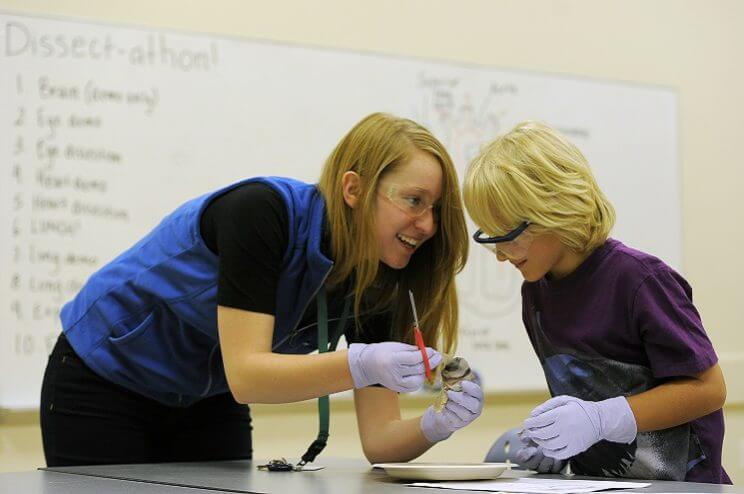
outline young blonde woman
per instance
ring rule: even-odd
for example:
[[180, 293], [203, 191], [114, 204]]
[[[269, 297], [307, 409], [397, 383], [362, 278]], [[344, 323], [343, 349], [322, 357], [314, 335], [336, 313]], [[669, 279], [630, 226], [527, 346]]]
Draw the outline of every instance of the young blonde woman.
[[[456, 344], [457, 306], [454, 277], [467, 260], [467, 238], [456, 173], [445, 148], [425, 129], [413, 121], [375, 113], [360, 121], [341, 141], [326, 162], [318, 185], [277, 177], [254, 177], [209, 193], [180, 206], [143, 239], [91, 276], [79, 294], [60, 313], [64, 330], [49, 360], [42, 391], [42, 432], [48, 465], [182, 461], [252, 458], [249, 403], [288, 403], [353, 389], [364, 454], [371, 461], [409, 461], [476, 418], [482, 410], [482, 392], [476, 385], [451, 395], [447, 410], [437, 414], [430, 407], [421, 418], [401, 420], [397, 393], [417, 390], [424, 382], [423, 353], [414, 345], [408, 289], [414, 292], [429, 359], [435, 368], [442, 359], [434, 347], [450, 352]], [[326, 430], [308, 452], [308, 462], [323, 448]], [[334, 352], [335, 342], [344, 333], [349, 349]]]
[[486, 146], [469, 166], [463, 188], [465, 203], [472, 218], [481, 227], [474, 239], [494, 252], [500, 262], [509, 261], [523, 275], [522, 296], [523, 320], [532, 344], [541, 363], [553, 398], [534, 409], [523, 425], [523, 447], [518, 453], [523, 465], [544, 472], [557, 472], [569, 459], [574, 474], [731, 483], [720, 462], [724, 427], [721, 408], [725, 400], [725, 385], [714, 350], [692, 301], [692, 291], [685, 279], [659, 259], [608, 237], [615, 220], [615, 211], [598, 186], [583, 154], [551, 127], [526, 121]]

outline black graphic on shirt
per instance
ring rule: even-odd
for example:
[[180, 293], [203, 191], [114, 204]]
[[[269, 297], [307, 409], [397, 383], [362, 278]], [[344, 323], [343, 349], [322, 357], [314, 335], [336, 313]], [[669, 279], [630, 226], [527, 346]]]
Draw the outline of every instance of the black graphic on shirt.
[[[627, 444], [601, 441], [571, 459], [571, 468], [574, 473], [583, 475], [671, 480], [684, 480], [688, 470], [704, 458], [699, 442], [690, 429], [688, 423], [679, 426], [658, 431], [639, 433], [633, 443]], [[547, 337], [542, 329], [539, 312], [532, 310], [530, 316], [530, 332], [552, 396], [567, 395], [590, 401], [597, 401], [621, 395], [633, 395], [655, 387], [660, 383], [646, 366], [616, 361], [600, 356], [582, 355], [576, 351], [556, 348]]]

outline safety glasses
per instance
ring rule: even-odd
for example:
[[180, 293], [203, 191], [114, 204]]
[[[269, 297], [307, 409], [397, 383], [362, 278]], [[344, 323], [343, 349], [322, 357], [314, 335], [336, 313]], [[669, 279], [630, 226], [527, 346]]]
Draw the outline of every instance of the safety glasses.
[[478, 243], [498, 255], [499, 252], [512, 259], [520, 259], [525, 257], [533, 239], [533, 235], [528, 229], [530, 221], [522, 221], [517, 227], [503, 235], [491, 237], [484, 236], [483, 231], [479, 229], [475, 233], [472, 238]]
[[416, 187], [394, 184], [381, 187], [380, 195], [384, 196], [395, 206], [412, 218], [418, 218], [431, 211], [435, 222], [438, 221], [440, 206], [430, 200], [427, 193]]

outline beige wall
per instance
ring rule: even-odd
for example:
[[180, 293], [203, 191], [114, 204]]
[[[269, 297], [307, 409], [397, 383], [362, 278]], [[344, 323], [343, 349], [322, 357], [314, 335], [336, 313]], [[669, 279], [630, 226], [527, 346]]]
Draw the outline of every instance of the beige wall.
[[[547, 396], [523, 395], [519, 396], [488, 396], [482, 417], [466, 428], [459, 431], [448, 440], [435, 446], [418, 460], [433, 462], [449, 461], [462, 462], [478, 462], [483, 460], [493, 442], [500, 433], [521, 423], [534, 405], [542, 401]], [[254, 458], [261, 459], [277, 457], [297, 458], [304, 453], [317, 432], [318, 420], [314, 401], [300, 404], [281, 405], [260, 405], [253, 408], [254, 444]], [[44, 465], [44, 461], [39, 428], [34, 414], [19, 414], [3, 415], [5, 424], [0, 423], [0, 472], [31, 470]], [[357, 433], [355, 416], [351, 402], [332, 402], [330, 437], [327, 448], [317, 461], [321, 465], [323, 456], [363, 458]], [[724, 410], [726, 419], [727, 433], [723, 451], [724, 465], [735, 483], [744, 480], [744, 468], [741, 441], [744, 436], [744, 406], [727, 406]], [[403, 417], [419, 416], [428, 404], [418, 399], [407, 400], [403, 399]]]
[[[744, 2], [737, 0], [637, 0], [615, 1], [577, 0], [379, 0], [360, 2], [341, 0], [286, 1], [202, 0], [52, 1], [0, 0], [0, 10], [78, 17], [94, 20], [286, 41], [382, 53], [412, 55], [444, 60], [474, 62], [496, 66], [662, 85], [678, 90], [683, 209], [683, 270], [694, 289], [696, 303], [721, 358], [729, 388], [724, 464], [735, 478], [744, 479], [744, 412], [732, 403], [744, 403], [744, 370], [744, 314], [737, 305], [744, 292], [738, 285], [744, 274], [744, 256], [739, 253], [744, 237], [740, 224], [744, 209], [739, 203], [744, 174], [736, 148], [744, 136], [744, 28]], [[479, 427], [428, 454], [442, 458], [474, 460], [485, 453], [480, 440], [484, 431], [501, 430], [500, 417], [515, 418], [530, 407], [527, 399], [520, 405], [490, 405]], [[0, 426], [0, 470], [8, 470], [15, 458], [27, 458], [17, 466], [28, 469], [41, 459], [35, 425]], [[285, 430], [287, 444], [298, 444], [287, 428], [261, 425], [261, 421], [297, 424], [294, 415], [275, 415], [268, 410], [257, 418], [257, 445], [269, 431]], [[340, 412], [334, 425], [341, 430], [353, 430], [352, 413]], [[286, 454], [296, 446], [267, 451], [258, 446], [257, 455]], [[358, 445], [335, 450], [332, 442], [331, 453], [358, 454]], [[315, 420], [294, 408], [296, 417], [306, 417], [314, 431]]]
[[[446, 442], [432, 449], [421, 457], [421, 461], [482, 461], [490, 447], [494, 436], [519, 424], [534, 405], [548, 395], [510, 395], [488, 398], [484, 416]], [[254, 434], [254, 458], [286, 457], [297, 457], [303, 454], [317, 434], [318, 421], [315, 401], [284, 405], [257, 405], [252, 407]], [[21, 413], [5, 414], [6, 425], [0, 427], [0, 471], [17, 471], [33, 469], [44, 464], [40, 433], [35, 413]], [[353, 457], [363, 457], [357, 431], [353, 403], [347, 400], [331, 400], [330, 440], [322, 456]], [[403, 417], [419, 416], [428, 404], [428, 400], [402, 398]]]

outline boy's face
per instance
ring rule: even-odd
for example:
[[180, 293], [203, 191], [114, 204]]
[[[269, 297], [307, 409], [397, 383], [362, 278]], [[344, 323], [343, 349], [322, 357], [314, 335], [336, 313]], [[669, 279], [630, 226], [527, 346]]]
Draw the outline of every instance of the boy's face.
[[499, 249], [496, 254], [499, 261], [509, 261], [515, 268], [519, 270], [525, 280], [531, 282], [538, 281], [549, 273], [556, 280], [569, 274], [579, 266], [583, 260], [583, 256], [578, 255], [563, 244], [558, 236], [552, 233], [546, 233], [535, 235], [526, 253], [518, 258], [511, 257]]

